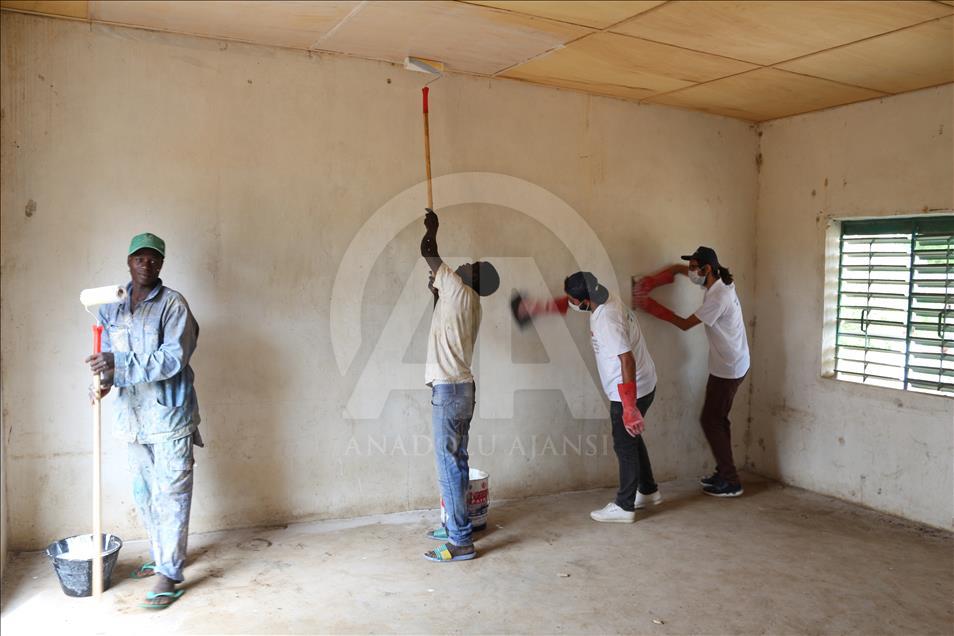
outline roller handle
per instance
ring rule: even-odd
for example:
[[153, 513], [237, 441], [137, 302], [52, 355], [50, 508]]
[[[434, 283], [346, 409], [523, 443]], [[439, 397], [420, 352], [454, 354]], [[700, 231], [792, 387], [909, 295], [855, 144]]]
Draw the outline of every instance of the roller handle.
[[92, 329], [93, 331], [93, 354], [97, 354], [101, 353], [101, 346], [103, 327], [102, 325], [93, 325]]
[[423, 113], [428, 114], [428, 99], [429, 87], [422, 87], [423, 107]]
[[[100, 354], [102, 351], [101, 347], [103, 327], [102, 325], [97, 324], [92, 326], [93, 346], [93, 355]], [[94, 387], [97, 396], [99, 396], [99, 392], [102, 382], [102, 374], [96, 373], [98, 374], [94, 374]]]

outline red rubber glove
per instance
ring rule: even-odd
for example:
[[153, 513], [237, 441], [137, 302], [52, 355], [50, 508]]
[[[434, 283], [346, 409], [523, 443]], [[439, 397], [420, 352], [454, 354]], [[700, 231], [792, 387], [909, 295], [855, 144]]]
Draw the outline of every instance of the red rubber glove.
[[668, 322], [675, 318], [675, 314], [670, 310], [653, 299], [648, 297], [646, 297], [638, 307], [655, 317]]
[[636, 406], [637, 398], [637, 389], [635, 381], [617, 385], [623, 409], [623, 423], [626, 430], [631, 436], [635, 437], [641, 434], [645, 428], [645, 423], [641, 413]]
[[556, 314], [565, 315], [568, 310], [568, 297], [564, 296], [559, 298], [537, 301], [529, 299], [525, 299], [519, 292], [515, 292], [511, 300], [511, 307], [513, 315], [518, 325], [522, 328], [526, 326], [534, 316], [549, 314]]
[[653, 288], [673, 283], [675, 279], [675, 275], [670, 267], [668, 267], [653, 275], [645, 277], [651, 282]]
[[645, 276], [641, 278], [632, 277], [631, 282], [631, 305], [634, 309], [642, 306], [652, 289], [652, 286], [650, 278]]
[[638, 279], [634, 276], [631, 280], [632, 306], [635, 308], [641, 307], [645, 299], [654, 288], [664, 285], [670, 284], [674, 282], [675, 276], [671, 268], [666, 268], [653, 275], [644, 276]]

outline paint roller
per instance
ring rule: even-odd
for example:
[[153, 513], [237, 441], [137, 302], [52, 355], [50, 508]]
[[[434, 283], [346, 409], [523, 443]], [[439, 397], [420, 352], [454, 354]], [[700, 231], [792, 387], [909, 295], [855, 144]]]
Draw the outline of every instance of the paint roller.
[[427, 208], [433, 210], [433, 198], [429, 138], [429, 109], [428, 105], [429, 85], [443, 76], [444, 64], [434, 60], [412, 57], [406, 57], [405, 62], [405, 69], [435, 75], [422, 89], [422, 96], [424, 135], [425, 165], [427, 184]]
[[[102, 530], [101, 495], [101, 374], [94, 374], [93, 433], [93, 536], [92, 593], [94, 597], [101, 597], [103, 590], [103, 554], [104, 550]], [[94, 316], [95, 323], [92, 328], [94, 355], [101, 353], [101, 339], [103, 328], [98, 318], [90, 309], [95, 306], [123, 301], [126, 295], [125, 287], [114, 285], [82, 290], [80, 300], [87, 312]]]

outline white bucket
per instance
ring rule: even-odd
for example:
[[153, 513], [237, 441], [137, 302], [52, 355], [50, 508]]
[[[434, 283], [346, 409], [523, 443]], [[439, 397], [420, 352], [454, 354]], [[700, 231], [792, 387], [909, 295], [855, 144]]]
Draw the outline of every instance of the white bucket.
[[[470, 520], [474, 531], [482, 530], [486, 527], [489, 509], [489, 474], [479, 469], [469, 468], [469, 485], [466, 497]], [[441, 499], [441, 523], [446, 525], [447, 516], [444, 507], [443, 499]]]

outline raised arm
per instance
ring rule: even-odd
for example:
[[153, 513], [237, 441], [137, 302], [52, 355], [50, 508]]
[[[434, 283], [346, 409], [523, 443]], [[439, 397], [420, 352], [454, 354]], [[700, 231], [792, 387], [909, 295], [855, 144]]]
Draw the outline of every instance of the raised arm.
[[701, 322], [694, 314], [686, 318], [682, 318], [649, 296], [649, 292], [656, 287], [672, 283], [676, 274], [688, 275], [688, 266], [681, 264], [675, 264], [661, 270], [653, 275], [645, 276], [638, 280], [634, 280], [632, 284], [632, 299], [633, 309], [638, 308], [661, 320], [668, 322], [685, 331], [697, 325]]
[[424, 221], [426, 232], [421, 242], [421, 254], [425, 259], [432, 272], [436, 274], [438, 270], [443, 262], [438, 252], [437, 237], [437, 232], [439, 225], [439, 219], [435, 212], [427, 207]]
[[634, 276], [631, 280], [631, 307], [636, 308], [641, 307], [652, 290], [658, 287], [673, 283], [676, 274], [688, 275], [688, 267], [685, 265], [675, 264], [667, 267], [654, 274], [643, 276], [638, 278]]
[[642, 300], [638, 306], [642, 310], [659, 319], [670, 323], [684, 331], [686, 331], [702, 322], [694, 313], [685, 319], [677, 315], [668, 308], [651, 298], [647, 297]]

